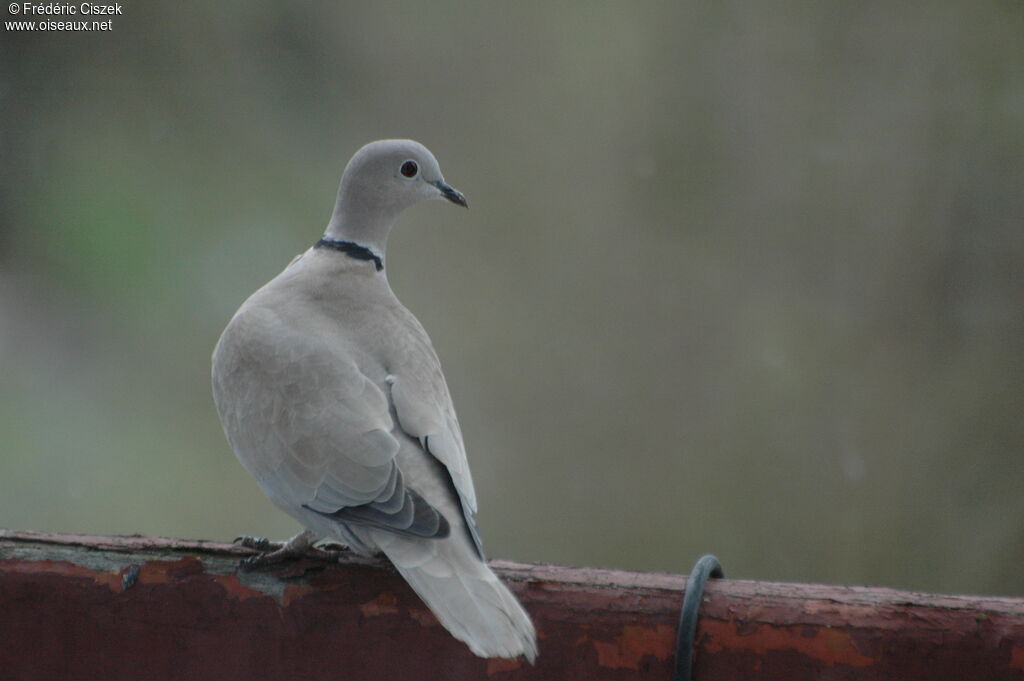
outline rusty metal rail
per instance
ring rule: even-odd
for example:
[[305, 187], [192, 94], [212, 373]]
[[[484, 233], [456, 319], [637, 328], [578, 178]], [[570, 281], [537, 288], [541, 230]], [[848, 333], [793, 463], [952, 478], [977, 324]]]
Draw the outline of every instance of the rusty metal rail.
[[[221, 543], [156, 538], [58, 535], [0, 530], [0, 678], [7, 680], [287, 680], [578, 679], [671, 679], [679, 611], [685, 576], [497, 562], [492, 563], [533, 615], [539, 630], [541, 655], [535, 667], [520, 661], [478, 659], [446, 633], [406, 585], [384, 562], [351, 557], [336, 565], [304, 559], [267, 572], [238, 572], [235, 565], [249, 551]], [[707, 586], [697, 630], [694, 676], [698, 680], [898, 679], [1024, 681], [1024, 599], [922, 594], [883, 589], [713, 579]]]

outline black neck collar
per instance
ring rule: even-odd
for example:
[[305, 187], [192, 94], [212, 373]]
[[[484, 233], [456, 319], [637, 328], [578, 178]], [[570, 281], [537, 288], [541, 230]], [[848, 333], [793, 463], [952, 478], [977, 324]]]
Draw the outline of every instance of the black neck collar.
[[383, 270], [383, 263], [381, 257], [368, 248], [351, 241], [336, 240], [325, 237], [317, 241], [313, 248], [327, 248], [342, 252], [351, 257], [361, 260], [373, 260], [377, 271]]

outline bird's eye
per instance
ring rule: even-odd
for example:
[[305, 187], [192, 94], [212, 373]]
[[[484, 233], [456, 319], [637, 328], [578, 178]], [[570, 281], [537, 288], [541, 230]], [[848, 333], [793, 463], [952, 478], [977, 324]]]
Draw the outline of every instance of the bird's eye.
[[416, 176], [418, 172], [418, 167], [417, 163], [411, 160], [407, 160], [400, 166], [400, 171], [403, 176], [407, 178], [412, 178]]

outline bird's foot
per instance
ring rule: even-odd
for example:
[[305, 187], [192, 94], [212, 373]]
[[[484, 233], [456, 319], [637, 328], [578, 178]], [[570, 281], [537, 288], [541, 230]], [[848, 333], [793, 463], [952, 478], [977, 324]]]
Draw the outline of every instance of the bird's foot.
[[293, 537], [283, 544], [272, 542], [265, 538], [245, 536], [239, 537], [234, 542], [249, 548], [260, 552], [242, 560], [239, 566], [242, 570], [247, 570], [279, 564], [288, 560], [304, 556], [314, 540], [314, 535], [306, 530]]
[[332, 542], [328, 542], [317, 546], [310, 546], [304, 554], [318, 559], [332, 562], [336, 562], [352, 550], [347, 546], [342, 544]]
[[277, 542], [273, 542], [264, 537], [258, 537], [246, 535], [242, 535], [234, 539], [232, 543], [236, 544], [242, 547], [262, 552], [267, 552], [276, 550], [282, 548], [284, 544]]
[[335, 542], [324, 542], [319, 545], [319, 549], [329, 553], [336, 554], [346, 553], [352, 550], [349, 546]]
[[301, 558], [310, 558], [330, 562], [335, 562], [350, 549], [342, 544], [329, 543], [317, 548], [312, 545], [316, 536], [305, 530], [284, 543], [274, 542], [262, 537], [242, 536], [235, 538], [235, 544], [260, 552], [241, 561], [239, 567], [247, 570], [276, 565], [289, 560]]

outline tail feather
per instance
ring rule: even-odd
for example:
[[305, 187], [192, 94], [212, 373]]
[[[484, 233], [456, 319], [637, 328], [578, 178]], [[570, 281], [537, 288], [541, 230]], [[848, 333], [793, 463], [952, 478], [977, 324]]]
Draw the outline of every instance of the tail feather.
[[404, 541], [382, 547], [400, 573], [450, 633], [469, 647], [474, 654], [484, 657], [514, 658], [522, 655], [532, 663], [537, 655], [536, 633], [530, 617], [508, 589], [487, 566], [460, 541], [450, 539], [430, 542], [430, 549], [425, 550], [423, 543], [418, 543], [416, 552]]

